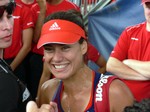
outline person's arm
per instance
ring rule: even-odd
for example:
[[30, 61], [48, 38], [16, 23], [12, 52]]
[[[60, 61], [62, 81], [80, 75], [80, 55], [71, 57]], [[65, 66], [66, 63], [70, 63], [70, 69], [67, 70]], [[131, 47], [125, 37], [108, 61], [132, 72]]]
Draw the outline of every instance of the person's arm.
[[121, 81], [117, 79], [118, 80], [114, 80], [111, 84], [109, 90], [109, 100], [110, 108], [110, 112], [123, 112], [124, 108], [127, 106], [132, 106], [134, 101], [134, 98], [128, 87]]
[[23, 32], [22, 38], [23, 46], [22, 47], [13, 61], [10, 65], [13, 71], [14, 70], [15, 70], [18, 65], [22, 62], [27, 55], [31, 49], [31, 45], [33, 33], [33, 28], [27, 28], [29, 29], [24, 29]]
[[38, 16], [38, 18], [36, 22], [34, 32], [33, 40], [36, 44], [38, 42], [41, 32], [42, 27], [44, 22], [46, 11], [46, 0], [37, 0], [37, 2], [40, 8], [40, 12]]
[[38, 100], [40, 95], [40, 91], [42, 84], [51, 78], [51, 73], [47, 66], [45, 62], [44, 62], [43, 66], [43, 70], [40, 80], [39, 84], [38, 89], [36, 100], [37, 105], [39, 102]]
[[122, 62], [131, 68], [136, 71], [149, 80], [150, 78], [150, 61], [140, 61], [131, 59], [127, 59]]
[[102, 74], [106, 73], [106, 61], [102, 55], [100, 55], [100, 56], [96, 62], [96, 63], [100, 68], [99, 67], [98, 72], [100, 72]]
[[132, 80], [147, 80], [147, 78], [142, 75], [125, 64], [119, 60], [113, 57], [110, 57], [107, 62], [106, 68], [108, 72], [110, 72], [119, 77], [123, 79]]
[[102, 74], [104, 74], [106, 71], [106, 60], [104, 58], [99, 52], [96, 48], [97, 47], [95, 47], [90, 43], [88, 43], [88, 50], [87, 55], [87, 59], [92, 61], [96, 63], [94, 64], [97, 64], [99, 67], [98, 72]]

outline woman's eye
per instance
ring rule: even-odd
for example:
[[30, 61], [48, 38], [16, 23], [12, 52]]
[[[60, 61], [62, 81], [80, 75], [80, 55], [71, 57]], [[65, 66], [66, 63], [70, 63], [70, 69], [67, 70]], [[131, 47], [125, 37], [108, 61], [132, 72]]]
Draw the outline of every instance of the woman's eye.
[[69, 49], [71, 47], [69, 46], [63, 46], [62, 49], [65, 50]]

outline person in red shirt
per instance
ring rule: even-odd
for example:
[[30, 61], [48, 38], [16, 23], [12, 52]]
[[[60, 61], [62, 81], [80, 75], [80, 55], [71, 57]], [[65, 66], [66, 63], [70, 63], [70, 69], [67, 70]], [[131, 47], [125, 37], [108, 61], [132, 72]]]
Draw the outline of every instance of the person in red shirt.
[[29, 61], [30, 63], [29, 65], [31, 70], [28, 76], [29, 76], [29, 80], [28, 87], [34, 99], [35, 99], [36, 95], [37, 95], [37, 91], [43, 68], [43, 60], [42, 62], [43, 56], [43, 48], [39, 49], [37, 49], [37, 43], [40, 36], [41, 28], [43, 24], [43, 22], [46, 16], [55, 12], [64, 10], [65, 11], [72, 9], [75, 9], [79, 11], [79, 7], [77, 6], [73, 3], [68, 0], [37, 0], [37, 3], [33, 5], [31, 9], [33, 16], [34, 24], [35, 24], [33, 40], [32, 46], [32, 50]]
[[[31, 65], [30, 67], [30, 63], [31, 49], [30, 51], [27, 55], [24, 60], [24, 64], [23, 62], [24, 66], [24, 69], [26, 70], [24, 70], [26, 74], [26, 84], [29, 89], [30, 87], [30, 74], [31, 76], [30, 72], [32, 69]], [[30, 10], [32, 6], [37, 3], [36, 0], [17, 0], [15, 1], [25, 7], [28, 7]], [[27, 35], [32, 35], [32, 41], [33, 39], [33, 30], [32, 33], [31, 33]], [[31, 10], [29, 11], [28, 9], [27, 11], [31, 12]]]
[[[38, 112], [42, 111], [47, 112], [44, 110], [44, 106], [46, 107], [47, 111], [52, 112], [101, 112], [99, 111], [106, 112], [122, 112], [125, 106], [132, 106], [133, 102], [133, 97], [131, 93], [127, 87], [120, 79], [115, 76], [106, 75], [102, 75], [90, 69], [87, 65], [84, 59], [86, 55], [88, 47], [87, 37], [84, 29], [84, 25], [82, 20], [80, 16], [75, 13], [71, 11], [62, 11], [60, 12], [54, 13], [47, 17], [41, 31], [41, 36], [37, 45], [37, 48], [44, 47], [44, 53], [45, 61], [49, 69], [56, 78], [49, 80], [42, 85], [40, 97], [39, 102], [39, 108], [42, 104], [46, 104], [41, 107], [39, 111], [35, 104], [33, 106], [27, 105], [27, 112]], [[33, 102], [29, 103], [30, 104]]]
[[150, 45], [150, 16], [149, 18], [150, 12], [150, 0], [142, 0], [142, 2], [144, 9], [145, 14], [146, 22], [141, 23], [137, 25], [126, 28], [121, 35], [108, 60], [107, 65], [107, 71], [112, 73], [117, 76], [123, 79], [124, 83], [125, 82], [132, 92], [134, 96], [137, 101], [140, 101], [145, 98], [150, 98], [150, 69], [149, 71], [150, 65], [150, 51], [149, 53]]

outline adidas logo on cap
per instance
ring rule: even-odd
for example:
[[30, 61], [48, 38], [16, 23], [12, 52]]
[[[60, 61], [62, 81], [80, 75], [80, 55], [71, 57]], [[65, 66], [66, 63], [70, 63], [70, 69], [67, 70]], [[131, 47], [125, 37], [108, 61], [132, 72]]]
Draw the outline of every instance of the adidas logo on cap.
[[49, 30], [60, 30], [61, 29], [57, 23], [58, 22], [55, 22], [50, 26]]

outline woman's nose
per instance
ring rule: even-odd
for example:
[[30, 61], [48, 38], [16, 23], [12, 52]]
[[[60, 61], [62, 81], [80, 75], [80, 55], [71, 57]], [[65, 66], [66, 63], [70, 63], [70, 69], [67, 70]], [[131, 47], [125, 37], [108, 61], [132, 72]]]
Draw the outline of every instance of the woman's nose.
[[61, 51], [60, 50], [56, 50], [54, 53], [53, 57], [53, 61], [57, 62], [61, 62], [63, 58], [63, 55]]

